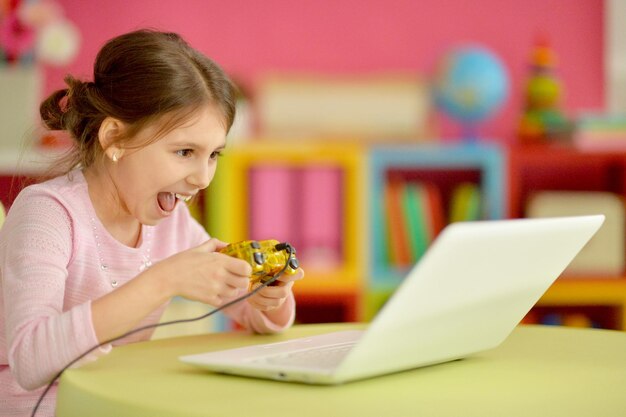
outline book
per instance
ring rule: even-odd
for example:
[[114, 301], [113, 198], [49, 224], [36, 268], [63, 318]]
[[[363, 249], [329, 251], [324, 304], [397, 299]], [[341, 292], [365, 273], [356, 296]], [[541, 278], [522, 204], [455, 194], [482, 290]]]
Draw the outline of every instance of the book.
[[249, 214], [249, 225], [250, 239], [257, 240], [275, 239], [284, 242], [288, 242], [298, 248], [299, 239], [296, 230], [295, 223], [297, 219], [294, 202], [298, 195], [298, 191], [295, 186], [293, 170], [287, 167], [256, 165], [249, 170], [249, 197], [250, 205], [247, 209]]
[[299, 170], [297, 190], [299, 195], [298, 202], [298, 212], [300, 231], [300, 242], [297, 248], [299, 260], [309, 265], [314, 264], [319, 267], [333, 267], [339, 263], [342, 255], [342, 234], [343, 230], [342, 223], [342, 179], [341, 170], [334, 166], [309, 166]]
[[579, 117], [576, 123], [576, 128], [573, 137], [573, 141], [577, 148], [587, 151], [595, 151], [599, 152], [610, 151], [624, 151], [626, 148], [626, 114], [586, 114]]
[[480, 216], [480, 191], [478, 186], [473, 183], [461, 183], [453, 190], [452, 195], [449, 219], [450, 223], [454, 222], [479, 220]]
[[410, 258], [412, 262], [417, 261], [425, 252], [429, 242], [429, 231], [427, 230], [428, 202], [424, 197], [424, 189], [420, 184], [409, 182], [403, 184], [402, 190], [403, 206], [403, 213], [407, 227], [408, 240], [411, 257]]
[[429, 242], [432, 242], [443, 229], [446, 224], [441, 192], [438, 186], [432, 183], [423, 183], [424, 191], [423, 196], [427, 201], [426, 205], [428, 209], [428, 212], [425, 218], [427, 222], [427, 227]]
[[386, 183], [384, 192], [385, 202], [385, 217], [386, 219], [390, 264], [392, 266], [403, 268], [411, 265], [411, 258], [409, 248], [409, 244], [402, 204], [402, 189], [403, 185], [402, 181], [396, 180], [391, 180]]

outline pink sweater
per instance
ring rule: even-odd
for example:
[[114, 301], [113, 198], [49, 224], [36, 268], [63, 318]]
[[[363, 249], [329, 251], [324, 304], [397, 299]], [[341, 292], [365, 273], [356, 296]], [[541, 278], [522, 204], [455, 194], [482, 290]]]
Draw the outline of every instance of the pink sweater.
[[[122, 285], [136, 276], [149, 260], [154, 263], [171, 255], [198, 245], [209, 238], [207, 233], [190, 215], [185, 204], [178, 204], [173, 214], [155, 226], [143, 226], [141, 245], [136, 248], [127, 247], [116, 240], [108, 233], [95, 214], [82, 172], [75, 171], [68, 175], [25, 188], [14, 202], [0, 231], [0, 416], [29, 416], [44, 387], [58, 371], [79, 355], [98, 344], [91, 318], [91, 301], [113, 291], [112, 281]], [[230, 308], [225, 313], [247, 328], [259, 333], [276, 332], [282, 329], [244, 301]], [[37, 416], [54, 416], [56, 390], [55, 386], [47, 395], [38, 411]], [[153, 332], [148, 331], [117, 341], [114, 345], [149, 339]], [[165, 305], [144, 319], [139, 326], [158, 322]], [[88, 360], [108, 352], [111, 347], [107, 346], [95, 351]], [[295, 312], [295, 304], [292, 297], [287, 304], [291, 310], [291, 325]]]

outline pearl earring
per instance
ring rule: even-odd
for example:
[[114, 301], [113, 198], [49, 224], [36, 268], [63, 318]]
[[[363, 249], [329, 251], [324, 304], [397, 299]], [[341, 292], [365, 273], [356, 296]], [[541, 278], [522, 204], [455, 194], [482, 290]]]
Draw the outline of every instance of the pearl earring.
[[112, 156], [111, 158], [113, 162], [117, 162], [118, 160], [117, 152], [115, 152]]

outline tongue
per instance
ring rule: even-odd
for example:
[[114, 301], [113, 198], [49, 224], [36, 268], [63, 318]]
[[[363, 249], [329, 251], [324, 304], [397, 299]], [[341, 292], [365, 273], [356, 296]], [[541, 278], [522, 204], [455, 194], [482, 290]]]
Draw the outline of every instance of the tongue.
[[162, 210], [166, 212], [170, 212], [174, 209], [176, 201], [174, 193], [170, 193], [162, 192], [158, 194], [157, 198], [159, 205]]

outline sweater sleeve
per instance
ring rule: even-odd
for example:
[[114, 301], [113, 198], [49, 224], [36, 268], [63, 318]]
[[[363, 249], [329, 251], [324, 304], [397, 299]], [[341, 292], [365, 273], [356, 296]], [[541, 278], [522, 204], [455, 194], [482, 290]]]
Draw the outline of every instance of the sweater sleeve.
[[98, 344], [92, 324], [90, 302], [82, 303], [64, 311], [64, 298], [65, 282], [68, 276], [68, 266], [72, 255], [73, 227], [71, 217], [63, 205], [52, 195], [27, 189], [16, 199], [2, 229], [2, 248], [0, 262], [4, 307], [5, 328], [8, 362], [12, 372], [17, 381], [24, 389], [31, 390], [45, 385], [65, 366], [80, 355]]

